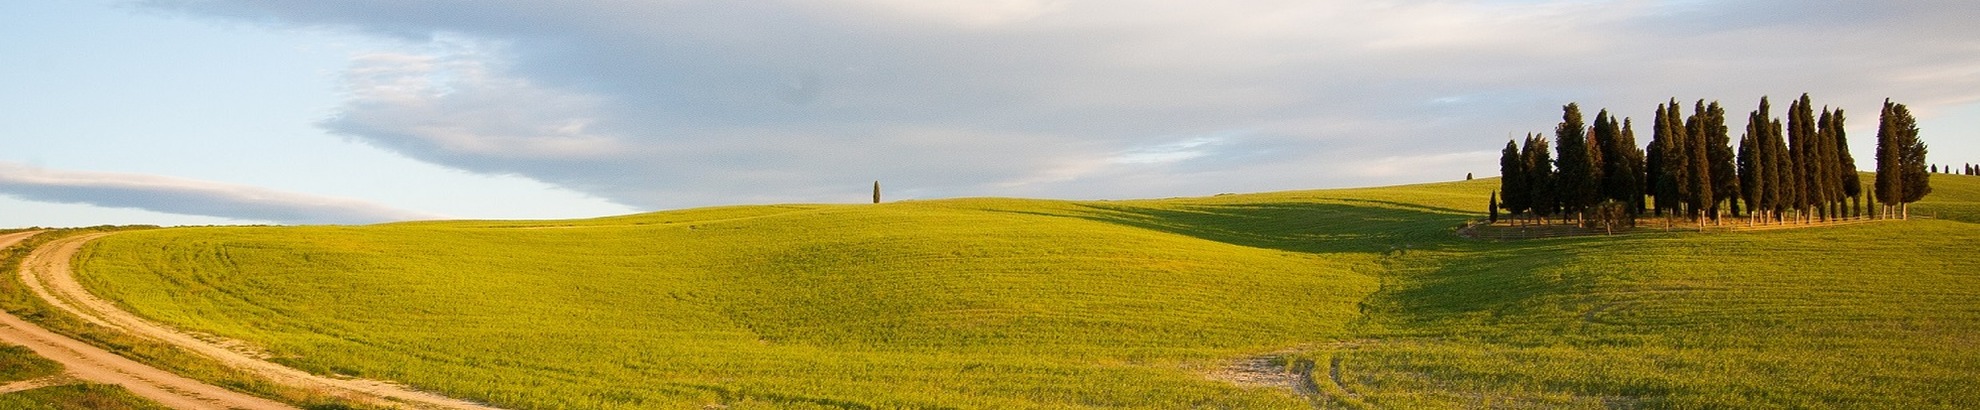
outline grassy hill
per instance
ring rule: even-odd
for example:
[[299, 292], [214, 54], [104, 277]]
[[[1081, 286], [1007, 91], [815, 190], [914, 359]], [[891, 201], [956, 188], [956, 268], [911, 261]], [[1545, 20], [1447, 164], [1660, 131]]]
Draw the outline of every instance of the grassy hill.
[[[1980, 407], [1980, 313], [1980, 260], [1971, 256], [1980, 237], [1980, 177], [1934, 176], [1936, 194], [1912, 212], [1942, 218], [1800, 230], [1486, 242], [1457, 239], [1451, 228], [1480, 215], [1494, 180], [1388, 187], [1134, 201], [967, 199], [863, 205], [797, 205], [712, 208], [571, 221], [447, 221], [352, 227], [182, 228], [121, 233], [95, 242], [80, 259], [85, 284], [138, 313], [179, 327], [245, 340], [286, 363], [316, 372], [389, 379], [510, 408], [929, 408], [1210, 407], [1216, 408], [1395, 407]], [[1237, 361], [1259, 356], [1311, 360], [1322, 397], [1311, 401], [1287, 389], [1236, 385], [1210, 376]]]

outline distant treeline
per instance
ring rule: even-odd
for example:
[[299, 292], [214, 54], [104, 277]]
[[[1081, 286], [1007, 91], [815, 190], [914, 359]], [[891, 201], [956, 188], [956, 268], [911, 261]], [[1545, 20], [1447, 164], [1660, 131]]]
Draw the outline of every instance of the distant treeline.
[[[1754, 221], [1807, 221], [1866, 216], [1904, 217], [1909, 204], [1931, 193], [1925, 144], [1919, 139], [1916, 121], [1905, 106], [1885, 100], [1877, 133], [1876, 180], [1865, 187], [1848, 148], [1843, 109], [1822, 108], [1818, 117], [1808, 94], [1788, 106], [1786, 123], [1771, 114], [1768, 98], [1761, 98], [1758, 108], [1750, 113], [1737, 150], [1731, 144], [1724, 110], [1718, 102], [1697, 101], [1688, 117], [1675, 99], [1657, 106], [1648, 147], [1637, 146], [1631, 118], [1618, 120], [1605, 109], [1597, 114], [1592, 125], [1586, 125], [1578, 103], [1566, 104], [1562, 122], [1555, 127], [1552, 154], [1546, 136], [1530, 133], [1523, 142], [1508, 141], [1501, 158], [1501, 188], [1492, 203], [1495, 217], [1499, 209], [1540, 221], [1550, 216], [1583, 219], [1590, 215], [1621, 215], [1631, 220], [1647, 212], [1696, 218], [1701, 224], [1727, 216], [1745, 216]], [[1877, 212], [1866, 208], [1866, 202], [1883, 205]], [[1980, 173], [1980, 169], [1968, 165], [1969, 173]]]

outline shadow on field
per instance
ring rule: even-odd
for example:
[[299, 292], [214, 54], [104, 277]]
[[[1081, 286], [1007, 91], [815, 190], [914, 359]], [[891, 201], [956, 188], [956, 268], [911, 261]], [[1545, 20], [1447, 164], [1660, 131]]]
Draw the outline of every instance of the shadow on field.
[[1453, 229], [1468, 218], [1465, 214], [1443, 212], [1434, 208], [1360, 205], [1336, 203], [1265, 203], [1261, 204], [1200, 204], [1151, 207], [1116, 204], [1083, 204], [1081, 211], [1069, 216], [1103, 222], [1184, 235], [1242, 246], [1311, 253], [1363, 252], [1368, 253], [1401, 253], [1413, 250], [1439, 249], [1457, 245]]
[[[1588, 286], [1587, 277], [1563, 277], [1541, 274], [1546, 267], [1559, 264], [1577, 248], [1588, 244], [1574, 239], [1513, 242], [1487, 242], [1458, 239], [1453, 229], [1476, 216], [1458, 211], [1391, 202], [1358, 200], [1341, 203], [1191, 204], [1154, 207], [1129, 204], [1081, 204], [1082, 208], [1067, 216], [1178, 234], [1241, 246], [1309, 253], [1371, 253], [1404, 257], [1390, 260], [1395, 273], [1413, 277], [1406, 286], [1391, 287], [1378, 303], [1416, 322], [1435, 323], [1445, 318], [1489, 312], [1490, 317], [1506, 316], [1530, 299]], [[1421, 259], [1411, 252], [1426, 252]]]

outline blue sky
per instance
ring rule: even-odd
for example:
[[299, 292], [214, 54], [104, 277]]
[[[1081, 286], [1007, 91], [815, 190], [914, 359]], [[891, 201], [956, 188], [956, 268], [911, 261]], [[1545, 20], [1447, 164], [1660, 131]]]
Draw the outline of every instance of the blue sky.
[[1849, 109], [1854, 150], [1867, 168], [1878, 103], [1886, 96], [1914, 107], [1936, 163], [1980, 163], [1980, 30], [1963, 19], [1980, 13], [1974, 2], [1343, 2], [1273, 1], [1208, 2], [863, 0], [728, 2], [671, 2], [365, 1], [152, 0], [0, 3], [0, 177], [0, 226], [121, 224], [358, 223], [431, 218], [565, 218], [709, 205], [778, 202], [859, 202], [872, 180], [881, 180], [893, 198], [992, 196], [1131, 198], [1425, 182], [1492, 173], [1505, 136], [1550, 130], [1566, 101], [1640, 118], [1665, 98], [1718, 100], [1741, 115], [1769, 94], [1777, 107], [1806, 91], [1820, 104]]

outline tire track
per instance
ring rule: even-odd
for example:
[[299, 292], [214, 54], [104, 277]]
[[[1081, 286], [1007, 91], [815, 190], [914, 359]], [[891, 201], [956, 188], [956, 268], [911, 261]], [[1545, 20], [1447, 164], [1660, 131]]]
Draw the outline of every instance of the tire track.
[[443, 396], [384, 381], [361, 379], [339, 379], [320, 376], [264, 360], [228, 347], [230, 343], [209, 341], [138, 317], [88, 292], [74, 277], [71, 262], [85, 243], [111, 233], [99, 233], [59, 239], [35, 249], [22, 264], [21, 277], [37, 295], [69, 313], [110, 328], [171, 344], [252, 373], [265, 380], [296, 388], [322, 392], [342, 398], [378, 405], [427, 409], [498, 409], [482, 404]]
[[[0, 310], [0, 341], [24, 346], [41, 356], [64, 365], [63, 375], [82, 381], [119, 385], [139, 396], [176, 409], [203, 410], [209, 409], [292, 410], [292, 406], [207, 384], [142, 364], [96, 347], [47, 330]], [[0, 236], [0, 248], [9, 247], [40, 232], [36, 231]], [[12, 388], [36, 388], [38, 383], [58, 383], [59, 379], [38, 379], [7, 385]]]

